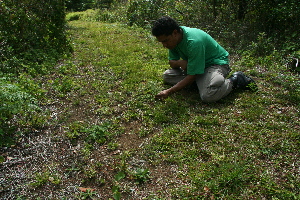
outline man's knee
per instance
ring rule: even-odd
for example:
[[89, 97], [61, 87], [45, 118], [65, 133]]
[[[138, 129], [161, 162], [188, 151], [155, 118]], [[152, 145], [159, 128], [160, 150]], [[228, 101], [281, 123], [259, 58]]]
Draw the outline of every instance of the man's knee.
[[209, 103], [214, 102], [215, 102], [228, 95], [232, 90], [232, 85], [230, 81], [228, 80], [226, 80], [221, 82], [222, 83], [221, 85], [216, 87], [212, 86], [208, 87], [200, 92], [200, 96], [203, 102]]
[[186, 75], [184, 73], [181, 69], [169, 69], [165, 71], [163, 75], [163, 79], [165, 84], [175, 85], [176, 84], [185, 78]]
[[217, 95], [213, 95], [209, 94], [205, 93], [207, 94], [201, 94], [200, 97], [203, 102], [208, 103], [212, 103], [217, 101], [221, 99], [221, 97]]
[[220, 87], [224, 84], [225, 80], [225, 79], [221, 73], [220, 75], [217, 71], [210, 81], [209, 87]]

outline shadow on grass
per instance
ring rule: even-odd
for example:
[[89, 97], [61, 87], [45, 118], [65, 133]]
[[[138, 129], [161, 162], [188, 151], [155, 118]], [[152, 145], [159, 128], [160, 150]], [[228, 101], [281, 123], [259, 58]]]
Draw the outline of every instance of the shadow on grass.
[[153, 111], [153, 116], [154, 116], [153, 120], [155, 123], [168, 125], [173, 124], [178, 124], [183, 123], [189, 120], [191, 116], [200, 115], [205, 115], [209, 114], [213, 110], [217, 109], [218, 110], [223, 110], [230, 106], [235, 104], [236, 100], [241, 94], [242, 91], [233, 92], [226, 97], [216, 102], [212, 103], [206, 103], [201, 100], [197, 88], [190, 87], [192, 88], [187, 88], [182, 90], [166, 99], [162, 101], [158, 101]]
[[208, 103], [203, 102], [200, 97], [199, 93], [198, 88], [194, 87], [187, 88], [182, 90], [177, 94], [179, 94], [183, 97], [180, 97], [184, 99], [192, 105], [196, 104], [194, 103], [206, 105], [207, 106], [212, 107], [227, 106], [233, 104], [234, 104], [235, 100], [243, 93], [246, 92], [241, 90], [237, 91], [232, 91], [230, 94], [216, 102]]

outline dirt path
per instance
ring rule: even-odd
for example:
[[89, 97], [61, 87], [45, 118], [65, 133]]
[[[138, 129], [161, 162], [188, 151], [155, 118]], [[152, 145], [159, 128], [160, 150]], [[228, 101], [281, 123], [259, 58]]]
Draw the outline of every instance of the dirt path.
[[[143, 158], [143, 147], [150, 140], [151, 134], [141, 138], [137, 133], [142, 123], [138, 120], [119, 120], [124, 134], [117, 134], [114, 139], [101, 144], [94, 143], [90, 146], [79, 136], [74, 139], [67, 135], [74, 123], [97, 124], [104, 119], [94, 110], [99, 109], [109, 109], [113, 110], [107, 117], [112, 114], [122, 115], [126, 108], [120, 101], [99, 105], [99, 101], [108, 101], [104, 99], [96, 98], [101, 94], [118, 93], [116, 86], [112, 86], [102, 90], [98, 80], [115, 79], [111, 77], [111, 72], [100, 68], [94, 64], [100, 61], [102, 57], [92, 58], [97, 55], [96, 50], [100, 49], [98, 53], [101, 57], [110, 56], [108, 52], [104, 56], [102, 52], [110, 51], [101, 44], [96, 44], [94, 28], [104, 32], [111, 38], [120, 34], [114, 29], [109, 30], [104, 27], [110, 25], [92, 24], [78, 24], [73, 26], [74, 43], [75, 47], [74, 58], [70, 61], [66, 60], [58, 64], [54, 73], [37, 79], [47, 91], [48, 102], [43, 106], [44, 110], [48, 110], [50, 118], [48, 124], [44, 130], [37, 130], [22, 136], [16, 145], [1, 149], [1, 153], [7, 160], [0, 165], [0, 199], [80, 199], [88, 198], [99, 199], [106, 199], [113, 198], [114, 193], [120, 192], [123, 199], [141, 199], [161, 194], [166, 197], [170, 195], [168, 191], [169, 185], [188, 184], [177, 177], [178, 166], [174, 164], [159, 164], [154, 166]], [[136, 183], [134, 176], [128, 172], [133, 172], [137, 169], [146, 169], [152, 172], [149, 177], [144, 173], [146, 183], [140, 184]], [[127, 177], [119, 181], [114, 177], [121, 171], [125, 171]], [[80, 187], [94, 189], [91, 193], [81, 191]], [[114, 185], [121, 189], [116, 192], [111, 191]], [[65, 89], [70, 84], [70, 90]], [[92, 44], [99, 45], [92, 48]], [[103, 26], [102, 29], [96, 26]]]

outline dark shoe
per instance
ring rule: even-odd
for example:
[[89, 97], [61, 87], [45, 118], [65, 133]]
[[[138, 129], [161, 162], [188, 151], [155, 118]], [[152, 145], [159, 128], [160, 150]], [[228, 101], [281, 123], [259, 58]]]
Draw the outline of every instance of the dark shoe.
[[256, 84], [254, 80], [250, 77], [245, 75], [243, 72], [239, 71], [232, 74], [229, 79], [233, 84], [233, 89], [238, 89], [249, 90], [256, 91], [258, 89]]

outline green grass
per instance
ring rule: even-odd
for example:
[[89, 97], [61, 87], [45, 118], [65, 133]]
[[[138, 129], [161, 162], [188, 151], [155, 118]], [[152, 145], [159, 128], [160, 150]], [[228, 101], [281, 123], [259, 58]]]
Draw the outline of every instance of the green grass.
[[[72, 165], [66, 173], [70, 174], [80, 171], [82, 175], [77, 179], [77, 183], [97, 188], [92, 196], [96, 196], [97, 191], [108, 191], [110, 198], [139, 199], [143, 195], [136, 192], [145, 190], [144, 199], [299, 199], [299, 134], [300, 130], [299, 99], [299, 86], [292, 89], [284, 81], [288, 79], [295, 84], [300, 79], [276, 66], [268, 65], [268, 74], [259, 71], [263, 67], [263, 62], [256, 66], [255, 61], [242, 60], [234, 60], [232, 67], [234, 71], [241, 70], [254, 75], [260, 90], [254, 93], [247, 91], [233, 93], [216, 103], [208, 104], [201, 102], [196, 90], [188, 89], [174, 94], [164, 101], [156, 101], [153, 96], [166, 87], [162, 81], [162, 74], [167, 68], [167, 50], [162, 48], [146, 30], [131, 28], [115, 23], [72, 21], [69, 24], [69, 31], [74, 48], [74, 57], [61, 62], [51, 74], [37, 78], [37, 82], [43, 83], [43, 89], [47, 91], [44, 104], [57, 104], [60, 111], [57, 119], [50, 122], [56, 127], [61, 127], [65, 130], [61, 133], [56, 129], [56, 134], [61, 134], [75, 146], [82, 157]], [[65, 176], [60, 177], [60, 189], [64, 188]], [[98, 153], [107, 148], [109, 153], [104, 156]], [[37, 180], [41, 188], [47, 179]], [[285, 79], [278, 79], [279, 73], [285, 73]], [[240, 63], [249, 63], [244, 68]], [[70, 198], [73, 194], [66, 194], [66, 198]], [[156, 184], [162, 187], [154, 189]], [[98, 161], [91, 164], [91, 159]], [[63, 165], [57, 160], [56, 165]], [[164, 176], [172, 173], [171, 177]]]
[[[235, 93], [215, 104], [205, 104], [200, 101], [196, 91], [185, 91], [174, 95], [165, 101], [154, 101], [153, 96], [162, 89], [168, 86], [162, 85], [161, 76], [162, 72], [167, 68], [167, 51], [158, 45], [148, 32], [123, 27], [117, 24], [85, 23], [77, 22], [71, 22], [72, 32], [76, 34], [75, 45], [76, 59], [81, 61], [83, 65], [90, 65], [94, 67], [86, 73], [95, 78], [84, 87], [93, 87], [98, 108], [97, 112], [101, 119], [113, 121], [121, 125], [115, 127], [116, 131], [130, 122], [137, 121], [137, 126], [133, 134], [138, 134], [149, 137], [149, 142], [141, 150], [131, 150], [136, 154], [154, 164], [162, 163], [176, 164], [181, 168], [185, 168], [187, 175], [183, 178], [191, 182], [189, 191], [184, 185], [179, 185], [169, 188], [174, 199], [202, 198], [206, 196], [229, 199], [261, 198], [296, 199], [299, 195], [299, 168], [299, 162], [296, 158], [299, 154], [299, 103], [276, 97], [287, 91], [282, 87], [273, 85], [269, 80], [266, 84], [264, 78], [258, 81], [260, 89], [257, 93], [244, 92]], [[232, 67], [241, 70], [256, 70], [251, 68], [243, 69], [238, 66]], [[167, 198], [163, 195], [158, 197]], [[270, 84], [268, 88], [264, 86]]]

